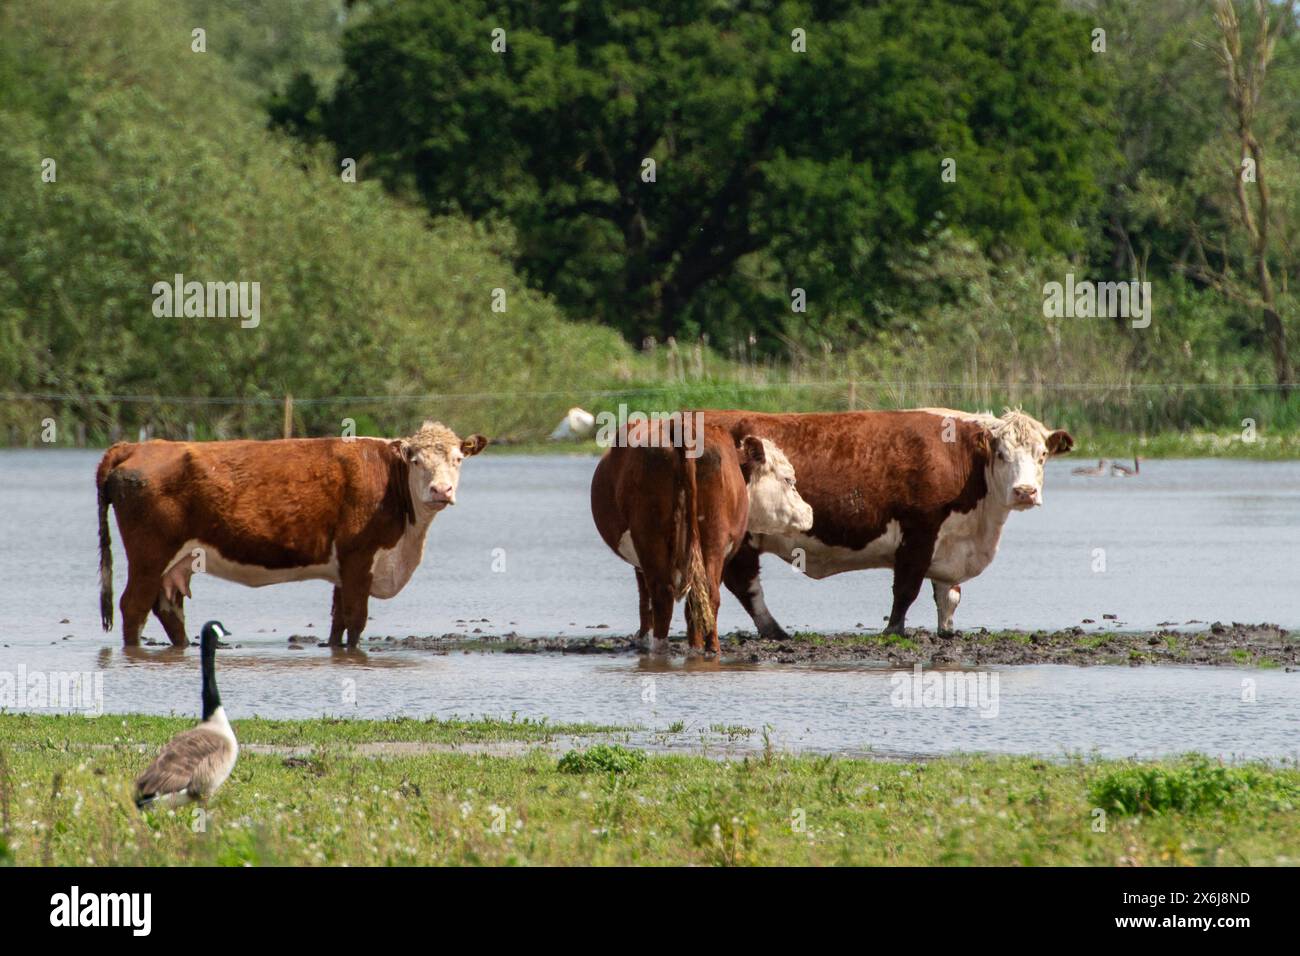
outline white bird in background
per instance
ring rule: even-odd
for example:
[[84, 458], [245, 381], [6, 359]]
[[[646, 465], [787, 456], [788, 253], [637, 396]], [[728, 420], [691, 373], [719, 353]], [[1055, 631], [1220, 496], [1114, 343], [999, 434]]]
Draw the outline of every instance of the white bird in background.
[[574, 407], [569, 409], [564, 418], [549, 436], [551, 440], [579, 439], [589, 437], [595, 431], [595, 416], [579, 407]]
[[1132, 470], [1124, 466], [1114, 462], [1111, 467], [1111, 475], [1115, 477], [1130, 477], [1139, 475], [1140, 471], [1140, 457], [1135, 456]]
[[174, 807], [194, 801], [204, 801], [211, 797], [228, 777], [237, 759], [238, 743], [221, 704], [215, 676], [215, 659], [218, 640], [230, 634], [220, 622], [210, 621], [202, 627], [200, 638], [202, 677], [202, 721], [198, 726], [178, 734], [167, 743], [154, 761], [138, 778], [135, 785], [135, 801], [138, 808]]

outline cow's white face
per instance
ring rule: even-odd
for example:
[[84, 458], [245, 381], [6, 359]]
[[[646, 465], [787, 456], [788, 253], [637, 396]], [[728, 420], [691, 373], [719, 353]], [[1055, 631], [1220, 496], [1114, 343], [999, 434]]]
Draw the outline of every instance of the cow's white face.
[[797, 492], [795, 470], [783, 452], [771, 441], [753, 436], [745, 436], [738, 451], [749, 466], [747, 488], [749, 500], [748, 531], [759, 534], [786, 534], [808, 531], [813, 526], [813, 509]]
[[1024, 510], [1043, 504], [1043, 466], [1047, 456], [1046, 445], [1039, 440], [1026, 444], [1017, 444], [996, 438], [992, 443], [992, 459], [993, 487], [989, 490], [1013, 510]]
[[422, 506], [437, 511], [455, 503], [462, 461], [466, 458], [480, 452], [489, 443], [485, 437], [477, 434], [461, 441], [452, 431], [439, 423], [425, 422], [421, 429], [411, 438], [400, 440], [401, 450], [408, 464], [412, 498]]
[[1063, 430], [1049, 432], [1044, 426], [1023, 413], [1014, 412], [1004, 416], [992, 430], [990, 438], [991, 461], [990, 466], [991, 477], [989, 494], [1012, 510], [1026, 510], [1043, 504], [1044, 464], [1049, 456], [1069, 451], [1073, 444], [1073, 438]]

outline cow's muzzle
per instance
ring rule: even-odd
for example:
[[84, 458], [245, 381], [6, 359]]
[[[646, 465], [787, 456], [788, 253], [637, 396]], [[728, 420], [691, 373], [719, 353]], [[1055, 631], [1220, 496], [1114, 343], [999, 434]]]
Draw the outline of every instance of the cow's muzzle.
[[1011, 503], [1013, 508], [1022, 509], [1032, 508], [1042, 503], [1039, 490], [1035, 485], [1017, 485], [1012, 490]]

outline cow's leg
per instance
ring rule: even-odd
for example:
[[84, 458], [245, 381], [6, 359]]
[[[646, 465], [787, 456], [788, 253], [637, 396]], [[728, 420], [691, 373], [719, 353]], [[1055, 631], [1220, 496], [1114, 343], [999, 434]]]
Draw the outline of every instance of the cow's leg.
[[351, 555], [340, 562], [341, 592], [341, 600], [348, 646], [356, 646], [366, 625], [368, 613], [368, 602], [372, 581], [372, 558], [368, 555]]
[[123, 631], [124, 646], [139, 646], [144, 624], [159, 595], [164, 567], [139, 563], [129, 563], [128, 580], [120, 601]]
[[635, 570], [639, 594], [639, 629], [636, 636], [636, 643], [639, 647], [648, 639], [653, 628], [654, 619], [652, 611], [650, 593], [643, 572], [639, 569]]
[[747, 538], [725, 567], [723, 574], [723, 581], [728, 589], [737, 599], [754, 622], [761, 637], [778, 640], [788, 640], [789, 636], [772, 616], [766, 606], [759, 577], [759, 553], [752, 545]]
[[186, 630], [183, 605], [184, 597], [179, 594], [169, 598], [165, 588], [160, 588], [152, 610], [162, 625], [173, 646], [182, 647], [188, 645], [189, 641]]
[[938, 632], [942, 635], [950, 635], [955, 633], [953, 626], [953, 617], [956, 609], [961, 599], [961, 586], [957, 584], [950, 584], [936, 580], [932, 582], [935, 602], [937, 611], [937, 622]]
[[342, 588], [336, 585], [333, 589], [331, 616], [331, 626], [328, 641], [329, 646], [341, 646], [345, 627], [345, 619], [343, 609]]
[[932, 561], [937, 532], [923, 529], [910, 529], [904, 532], [903, 538], [895, 554], [893, 593], [893, 603], [889, 621], [884, 633], [902, 635], [904, 631], [906, 613], [918, 595], [926, 573]]
[[675, 602], [672, 587], [663, 581], [657, 580], [649, 585], [653, 622], [653, 638], [650, 645], [650, 654], [666, 654], [668, 650], [668, 633], [671, 625]]
[[722, 567], [709, 566], [708, 570], [709, 584], [709, 598], [712, 610], [712, 625], [711, 632], [705, 636], [704, 651], [712, 655], [720, 655], [720, 646], [718, 628], [718, 615], [720, 607], [720, 583], [722, 571]]

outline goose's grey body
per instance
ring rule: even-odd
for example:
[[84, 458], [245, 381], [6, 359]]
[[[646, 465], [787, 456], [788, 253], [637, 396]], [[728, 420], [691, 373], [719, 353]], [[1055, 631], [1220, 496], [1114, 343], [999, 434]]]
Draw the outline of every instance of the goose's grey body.
[[218, 638], [229, 633], [218, 622], [208, 622], [201, 632], [201, 647], [203, 683], [203, 721], [198, 726], [178, 734], [167, 743], [157, 757], [135, 782], [135, 801], [138, 807], [175, 807], [191, 802], [208, 800], [230, 775], [238, 755], [238, 743], [220, 701], [215, 678], [215, 651]]
[[136, 781], [136, 801], [138, 806], [173, 807], [210, 798], [228, 777], [237, 759], [238, 744], [222, 707], [218, 708], [211, 718], [198, 726], [177, 735], [167, 743], [154, 761]]

